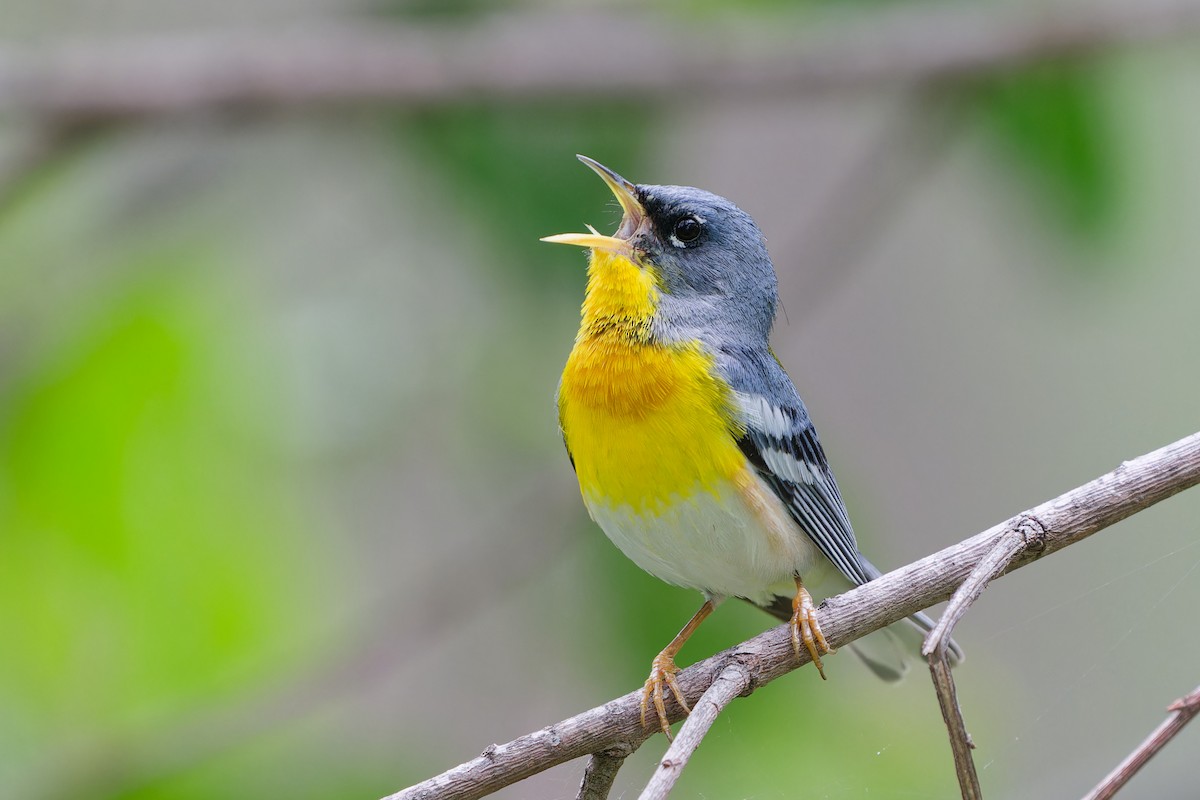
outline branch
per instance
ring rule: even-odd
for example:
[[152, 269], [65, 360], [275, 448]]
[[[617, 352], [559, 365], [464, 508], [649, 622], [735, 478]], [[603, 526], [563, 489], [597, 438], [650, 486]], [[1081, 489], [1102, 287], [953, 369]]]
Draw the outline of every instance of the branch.
[[1082, 800], [1109, 800], [1153, 757], [1183, 729], [1192, 718], [1200, 714], [1200, 686], [1189, 694], [1171, 704], [1167, 710], [1175, 712], [1166, 720], [1137, 748], [1090, 792]]
[[636, 750], [637, 745], [622, 743], [606, 750], [592, 754], [587, 765], [576, 800], [607, 800], [616, 776], [625, 759]]
[[926, 637], [921, 652], [928, 657], [932, 679], [949, 737], [957, 775], [963, 800], [982, 800], [982, 792], [972, 756], [974, 745], [967, 730], [957, 698], [956, 688], [949, 660], [949, 646], [954, 628], [975, 600], [981, 595], [989, 582], [1005, 572], [1012, 560], [1027, 548], [1039, 546], [1042, 530], [1022, 522], [1017, 529], [1004, 532], [987, 555], [977, 564], [968, 577], [958, 588], [938, 622]]
[[674, 786], [682, 771], [721, 711], [737, 697], [751, 689], [751, 672], [737, 661], [729, 663], [696, 703], [677, 736], [659, 763], [653, 776], [638, 800], [664, 800]]
[[974, 764], [972, 753], [974, 746], [965, 724], [957, 698], [957, 693], [948, 657], [944, 652], [929, 655], [930, 672], [942, 715], [948, 731], [955, 768], [959, 783], [962, 800], [982, 800], [982, 791]]
[[[1040, 532], [1037, 537], [1023, 537], [1023, 548], [1003, 571], [1007, 573], [1061, 549], [1200, 482], [1200, 432], [1121, 465], [1116, 470], [955, 545], [823, 602], [819, 610], [821, 626], [831, 646], [837, 648], [950, 596], [1000, 541], [1029, 529]], [[386, 800], [476, 799], [561, 763], [619, 745], [635, 746], [649, 735], [640, 723], [640, 689], [503, 745], [490, 745], [480, 757], [390, 796]], [[685, 669], [678, 676], [681, 691], [691, 706], [730, 663], [743, 663], [749, 672], [751, 691], [809, 662], [806, 651], [797, 656], [792, 651], [789, 628], [784, 624]], [[683, 714], [676, 704], [669, 706], [671, 720], [678, 720]]]
[[1046, 60], [1081, 57], [1105, 49], [1185, 36], [1200, 29], [1199, 0], [1108, 1], [1086, 6], [1060, 1], [999, 10], [983, 5], [910, 7], [845, 22], [813, 23], [810, 18], [774, 18], [753, 23], [731, 17], [703, 27], [651, 15], [593, 14], [496, 15], [459, 29], [395, 24], [282, 34], [270, 32], [0, 48], [0, 113], [25, 113], [89, 121], [230, 107], [257, 109], [386, 101], [415, 106], [555, 98], [692, 100], [698, 93], [811, 92], [957, 80]]

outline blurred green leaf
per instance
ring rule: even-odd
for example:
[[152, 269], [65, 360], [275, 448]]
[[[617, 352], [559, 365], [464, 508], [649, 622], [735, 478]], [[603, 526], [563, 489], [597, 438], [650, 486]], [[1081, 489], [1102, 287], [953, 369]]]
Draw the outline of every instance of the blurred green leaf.
[[221, 797], [289, 798], [293, 800], [323, 800], [327, 798], [375, 798], [427, 777], [427, 766], [406, 765], [407, 755], [401, 752], [384, 759], [366, 744], [348, 747], [344, 738], [336, 744], [336, 757], [332, 757], [328, 728], [319, 722], [310, 722], [275, 730], [266, 735], [234, 743], [236, 747], [221, 751], [217, 757], [189, 763], [182, 769], [158, 774], [111, 795], [112, 800], [208, 800]]
[[454, 22], [482, 13], [494, 11], [494, 4], [488, 0], [371, 0], [368, 6], [370, 12], [386, 17], [438, 22], [443, 20]]
[[1117, 202], [1116, 164], [1119, 157], [1114, 140], [1113, 122], [1106, 106], [1100, 77], [1095, 66], [1084, 65], [1050, 65], [1030, 69], [990, 83], [978, 95], [981, 112], [992, 132], [1030, 182], [1044, 207], [1069, 229], [1085, 237], [1101, 234], [1112, 218]]
[[113, 729], [190, 707], [268, 673], [268, 654], [293, 641], [304, 607], [289, 589], [304, 576], [307, 557], [292, 546], [301, 529], [267, 443], [239, 436], [229, 414], [239, 391], [264, 391], [266, 375], [254, 387], [231, 384], [219, 352], [240, 329], [202, 283], [186, 279], [204, 266], [182, 258], [165, 259], [156, 271], [160, 278], [116, 296], [92, 319], [63, 325], [71, 333], [11, 385], [0, 426], [0, 637], [8, 644], [0, 666], [0, 687], [20, 687], [20, 696], [0, 696], [9, 724], [24, 719], [26, 740]]

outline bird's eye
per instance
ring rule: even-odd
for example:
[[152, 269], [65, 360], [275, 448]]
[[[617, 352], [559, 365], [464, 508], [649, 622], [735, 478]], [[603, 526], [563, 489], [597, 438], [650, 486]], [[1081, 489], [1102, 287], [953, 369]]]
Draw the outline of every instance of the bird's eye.
[[673, 231], [673, 237], [680, 242], [685, 244], [693, 242], [699, 238], [702, 230], [702, 223], [696, 218], [692, 216], [687, 216], [676, 222]]

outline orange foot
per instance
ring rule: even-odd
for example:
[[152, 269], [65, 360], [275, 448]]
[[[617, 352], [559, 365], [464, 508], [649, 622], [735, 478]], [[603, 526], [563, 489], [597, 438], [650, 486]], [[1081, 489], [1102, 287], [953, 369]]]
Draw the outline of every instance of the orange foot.
[[795, 653], [799, 657], [801, 641], [810, 655], [813, 663], [824, 680], [825, 676], [820, 655], [834, 652], [829, 646], [819, 626], [816, 615], [816, 608], [811, 597], [798, 576], [796, 580], [797, 593], [793, 601], [793, 615], [790, 622], [792, 643]]
[[671, 654], [665, 650], [653, 659], [650, 675], [644, 685], [641, 706], [641, 720], [644, 728], [647, 724], [647, 714], [648, 706], [652, 700], [662, 730], [669, 740], [672, 739], [669, 720], [666, 713], [664, 683], [675, 699], [687, 714], [691, 711], [684, 699], [675, 676], [679, 671]]

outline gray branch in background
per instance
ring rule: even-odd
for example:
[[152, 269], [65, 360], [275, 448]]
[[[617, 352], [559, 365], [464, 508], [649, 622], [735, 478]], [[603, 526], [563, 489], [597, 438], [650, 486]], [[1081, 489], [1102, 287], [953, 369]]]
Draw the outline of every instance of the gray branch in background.
[[958, 80], [1041, 61], [1078, 57], [1115, 47], [1183, 37], [1200, 31], [1200, 0], [1110, 0], [1088, 4], [1060, 0], [1011, 8], [921, 4], [854, 17], [717, 18], [699, 24], [626, 10], [618, 14], [547, 13], [491, 16], [453, 28], [381, 22], [370, 27], [70, 42], [36, 46], [0, 45], [0, 113], [67, 118], [75, 123], [226, 108], [253, 109], [356, 103], [431, 105], [462, 102], [608, 97], [619, 99], [646, 97], [687, 102], [698, 93], [798, 93]]
[[[1121, 465], [1117, 469], [966, 540], [828, 600], [819, 607], [820, 624], [834, 649], [949, 597], [1003, 541], [1020, 535], [1023, 547], [1008, 563], [1005, 573], [1068, 546], [1200, 482], [1200, 432]], [[503, 745], [490, 745], [481, 756], [391, 796], [386, 800], [467, 800], [484, 796], [558, 764], [624, 744], [634, 749], [648, 736], [640, 721], [640, 689]], [[692, 706], [729, 664], [743, 664], [750, 674], [749, 686], [755, 689], [809, 662], [806, 651], [797, 658], [792, 649], [789, 628], [784, 624], [683, 670], [678, 677], [685, 699]], [[676, 722], [683, 712], [672, 703], [669, 716]]]

